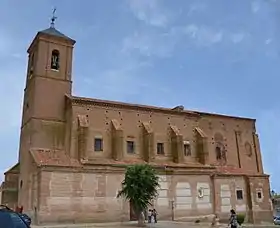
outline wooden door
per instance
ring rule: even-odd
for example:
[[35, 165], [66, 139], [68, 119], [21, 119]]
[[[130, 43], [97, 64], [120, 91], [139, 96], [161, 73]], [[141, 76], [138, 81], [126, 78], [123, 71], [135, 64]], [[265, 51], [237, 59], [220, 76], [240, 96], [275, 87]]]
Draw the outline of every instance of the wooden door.
[[134, 210], [134, 208], [132, 203], [130, 200], [130, 206], [129, 204], [130, 208], [130, 221], [137, 221], [137, 216]]

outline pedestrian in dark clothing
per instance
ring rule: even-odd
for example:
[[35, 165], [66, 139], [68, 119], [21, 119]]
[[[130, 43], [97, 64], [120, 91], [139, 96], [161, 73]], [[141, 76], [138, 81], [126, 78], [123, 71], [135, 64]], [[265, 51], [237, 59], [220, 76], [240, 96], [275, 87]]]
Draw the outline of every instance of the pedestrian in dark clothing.
[[153, 209], [153, 214], [155, 223], [157, 223], [157, 213], [156, 209]]
[[236, 213], [233, 209], [229, 212], [231, 213], [229, 221], [229, 226], [230, 224], [231, 228], [237, 228], [238, 224], [237, 221], [237, 217]]

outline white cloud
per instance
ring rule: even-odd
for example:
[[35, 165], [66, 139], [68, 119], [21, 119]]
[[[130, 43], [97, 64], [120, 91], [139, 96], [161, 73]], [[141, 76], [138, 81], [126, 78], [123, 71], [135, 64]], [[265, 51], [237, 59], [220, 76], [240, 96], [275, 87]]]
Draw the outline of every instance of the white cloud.
[[164, 58], [172, 56], [175, 45], [177, 41], [176, 36], [177, 34], [172, 33], [168, 33], [142, 32], [136, 32], [132, 35], [127, 37], [123, 40], [123, 45], [122, 52], [127, 53], [133, 54], [134, 53], [147, 57], [155, 57]]
[[255, 1], [251, 3], [251, 9], [253, 13], [257, 13], [260, 9], [260, 2], [259, 1]]
[[4, 75], [1, 77], [0, 90], [0, 96], [3, 98], [1, 102], [0, 119], [0, 124], [1, 126], [0, 131], [0, 135], [4, 133], [11, 128], [20, 128], [21, 110], [22, 103], [23, 87], [23, 81], [25, 69], [20, 67], [20, 64], [16, 64], [17, 66], [16, 68], [0, 69], [0, 75]]
[[25, 58], [23, 58], [17, 53], [19, 52], [14, 52], [15, 47], [11, 43], [17, 43], [15, 39], [11, 39], [6, 33], [2, 31], [0, 39], [0, 57], [2, 64], [0, 70], [1, 79], [0, 86], [1, 107], [0, 110], [0, 142], [2, 146], [3, 159], [1, 159], [0, 164], [0, 182], [3, 177], [3, 171], [6, 171], [9, 167], [17, 162], [18, 149], [18, 135], [20, 127], [21, 122], [22, 104], [22, 100], [25, 76], [26, 68], [26, 63]]
[[191, 24], [183, 28], [184, 33], [190, 38], [195, 41], [195, 43], [199, 46], [210, 46], [210, 45], [218, 43], [222, 41], [224, 35], [222, 30], [216, 30], [213, 28], [205, 26], [198, 26], [194, 24]]
[[135, 16], [135, 17], [149, 25], [157, 27], [165, 27], [169, 22], [171, 15], [169, 11], [160, 6], [160, 1], [156, 0], [130, 0], [126, 1], [128, 2], [130, 8]]
[[234, 43], [238, 43], [242, 42], [245, 37], [245, 34], [243, 33], [233, 33], [235, 34], [231, 34], [230, 37], [231, 41]]
[[270, 38], [268, 39], [266, 39], [265, 42], [266, 45], [270, 44], [272, 41], [272, 39]]
[[161, 83], [157, 83], [156, 87], [152, 77], [157, 75], [150, 75], [146, 70], [153, 66], [148, 62], [143, 61], [139, 61], [133, 56], [127, 56], [123, 53], [119, 53], [119, 58], [122, 61], [119, 61], [117, 66], [111, 66], [109, 63], [107, 67], [108, 68], [96, 73], [93, 77], [83, 77], [85, 82], [80, 89], [79, 94], [84, 93], [83, 96], [85, 95], [91, 97], [92, 95], [92, 91], [94, 91], [94, 96], [105, 99], [114, 100], [120, 100], [130, 102], [142, 103], [143, 99], [149, 95], [142, 92], [144, 91], [153, 91], [154, 93], [159, 92], [157, 93], [161, 94], [163, 90], [166, 95], [167, 91], [165, 87], [161, 86]]
[[11, 41], [11, 37], [4, 31], [1, 31], [1, 27], [0, 29], [0, 57], [3, 56], [7, 55], [8, 54], [10, 49], [12, 45]]
[[206, 4], [202, 2], [194, 2], [194, 3], [190, 5], [189, 9], [187, 14], [190, 16], [194, 13], [199, 12], [201, 12], [205, 10], [206, 8]]

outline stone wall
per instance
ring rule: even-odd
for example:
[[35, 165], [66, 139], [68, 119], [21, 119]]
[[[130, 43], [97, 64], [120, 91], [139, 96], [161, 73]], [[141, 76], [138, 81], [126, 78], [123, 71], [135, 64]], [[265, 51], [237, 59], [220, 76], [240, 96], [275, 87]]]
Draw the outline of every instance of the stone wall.
[[[130, 220], [130, 212], [129, 203], [121, 199], [116, 198], [118, 190], [121, 188], [121, 183], [124, 177], [122, 171], [117, 169], [104, 168], [98, 167], [94, 171], [78, 172], [54, 171], [56, 172], [43, 171], [40, 178], [39, 189], [41, 189], [37, 215], [37, 219], [42, 223], [66, 223], [93, 222], [126, 221]], [[159, 220], [171, 220], [173, 212], [175, 220], [181, 220], [193, 216], [206, 216], [216, 213], [223, 219], [228, 219], [230, 209], [234, 209], [239, 213], [244, 213], [248, 218], [250, 215], [250, 209], [248, 197], [246, 180], [242, 177], [217, 177], [213, 179], [208, 175], [190, 174], [174, 174], [172, 175], [160, 175], [160, 186], [158, 198], [154, 200], [154, 206], [157, 210], [159, 215]], [[253, 209], [254, 220], [261, 220], [268, 221], [271, 212], [268, 207], [269, 203], [266, 194], [266, 188], [265, 184], [261, 187], [251, 186], [252, 197], [256, 191], [263, 191], [263, 200], [257, 204], [255, 201]], [[259, 177], [251, 180], [252, 184], [255, 181], [266, 183]], [[237, 190], [242, 191], [242, 199], [237, 199]], [[172, 204], [175, 206], [172, 212]]]
[[[174, 219], [183, 219], [186, 217], [200, 215], [208, 215], [213, 213], [212, 201], [211, 192], [211, 185], [209, 176], [205, 175], [160, 175], [160, 188], [158, 197], [154, 204], [159, 214], [159, 219], [170, 220], [172, 219], [172, 202], [174, 206]], [[203, 195], [199, 196], [199, 191], [202, 190], [202, 194]]]
[[[39, 220], [44, 223], [59, 222], [81, 222], [122, 221], [128, 221], [130, 212], [129, 204], [121, 199], [116, 198], [117, 193], [121, 186], [124, 175], [120, 173], [80, 173], [58, 172], [45, 172], [41, 173], [41, 194], [38, 215]], [[195, 175], [191, 175], [187, 176], [183, 175], [160, 175], [160, 186], [159, 195], [154, 204], [159, 214], [159, 219], [171, 220], [172, 216], [172, 200], [174, 203], [174, 209], [175, 219], [181, 219], [188, 216], [203, 215], [208, 215], [213, 213], [213, 209], [211, 193], [211, 185], [209, 176], [203, 175], [199, 176]], [[197, 196], [200, 189], [203, 191], [202, 196]]]
[[68, 223], [77, 222], [89, 222], [114, 221], [129, 220], [129, 210], [127, 204], [124, 203], [122, 199], [117, 199], [116, 197], [117, 193], [120, 188], [120, 184], [123, 179], [123, 174], [85, 173], [55, 172], [42, 172], [41, 177], [41, 193], [38, 217], [40, 221], [44, 223], [57, 222], [64, 222]]
[[[229, 214], [231, 209], [235, 209], [237, 213], [243, 213], [247, 215], [248, 208], [247, 199], [247, 187], [245, 181], [243, 177], [218, 177], [215, 179], [216, 199], [216, 212], [219, 216], [220, 218], [224, 219], [228, 219]], [[240, 191], [240, 195], [242, 192], [242, 197], [238, 198], [237, 195], [237, 191]]]
[[[129, 220], [130, 210], [128, 202], [124, 202], [124, 200], [116, 198], [117, 193], [121, 186], [124, 176], [121, 172], [109, 173], [93, 173], [49, 172], [45, 171], [41, 173], [40, 196], [37, 218], [41, 223], [54, 223], [61, 222], [65, 223], [80, 222], [125, 221]], [[213, 213], [213, 203], [211, 195], [211, 188], [210, 177], [206, 175], [160, 175], [160, 182], [161, 187], [158, 198], [153, 203], [159, 214], [159, 219], [171, 220], [172, 216], [172, 200], [174, 203], [174, 211], [175, 219], [181, 219], [188, 216], [203, 215], [208, 215]], [[202, 188], [202, 196], [199, 196], [199, 192]]]
[[10, 208], [15, 209], [17, 205], [18, 201], [18, 193], [17, 191], [13, 191], [3, 190], [1, 194], [2, 195], [2, 199], [1, 199], [0, 203], [9, 207]]
[[252, 206], [253, 212], [252, 210], [253, 220], [258, 223], [262, 221], [267, 221], [272, 222], [273, 216], [273, 208], [272, 203], [270, 197], [270, 188], [269, 181], [268, 177], [262, 177], [264, 178], [256, 177], [252, 177], [248, 178], [248, 183], [250, 186], [251, 194]]

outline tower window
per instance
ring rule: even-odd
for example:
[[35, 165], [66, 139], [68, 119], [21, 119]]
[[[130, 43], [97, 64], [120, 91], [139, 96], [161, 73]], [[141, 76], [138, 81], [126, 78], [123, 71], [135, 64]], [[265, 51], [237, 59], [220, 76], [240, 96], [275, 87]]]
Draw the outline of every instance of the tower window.
[[261, 192], [257, 192], [258, 199], [262, 199], [262, 193]]
[[185, 141], [184, 144], [184, 156], [191, 156], [191, 146], [189, 141]]
[[51, 62], [51, 69], [54, 70], [59, 70], [59, 59], [60, 55], [58, 50], [54, 50], [52, 51]]
[[33, 76], [34, 64], [34, 54], [33, 52], [31, 56], [29, 56], [30, 60], [29, 67], [28, 77], [31, 78]]
[[94, 150], [97, 152], [103, 151], [103, 142], [102, 138], [95, 138], [94, 141]]
[[160, 155], [164, 155], [164, 143], [157, 143], [157, 154]]
[[135, 146], [134, 141], [127, 141], [127, 153], [131, 154], [135, 153]]
[[243, 200], [243, 191], [241, 190], [236, 190], [236, 196], [237, 200]]

